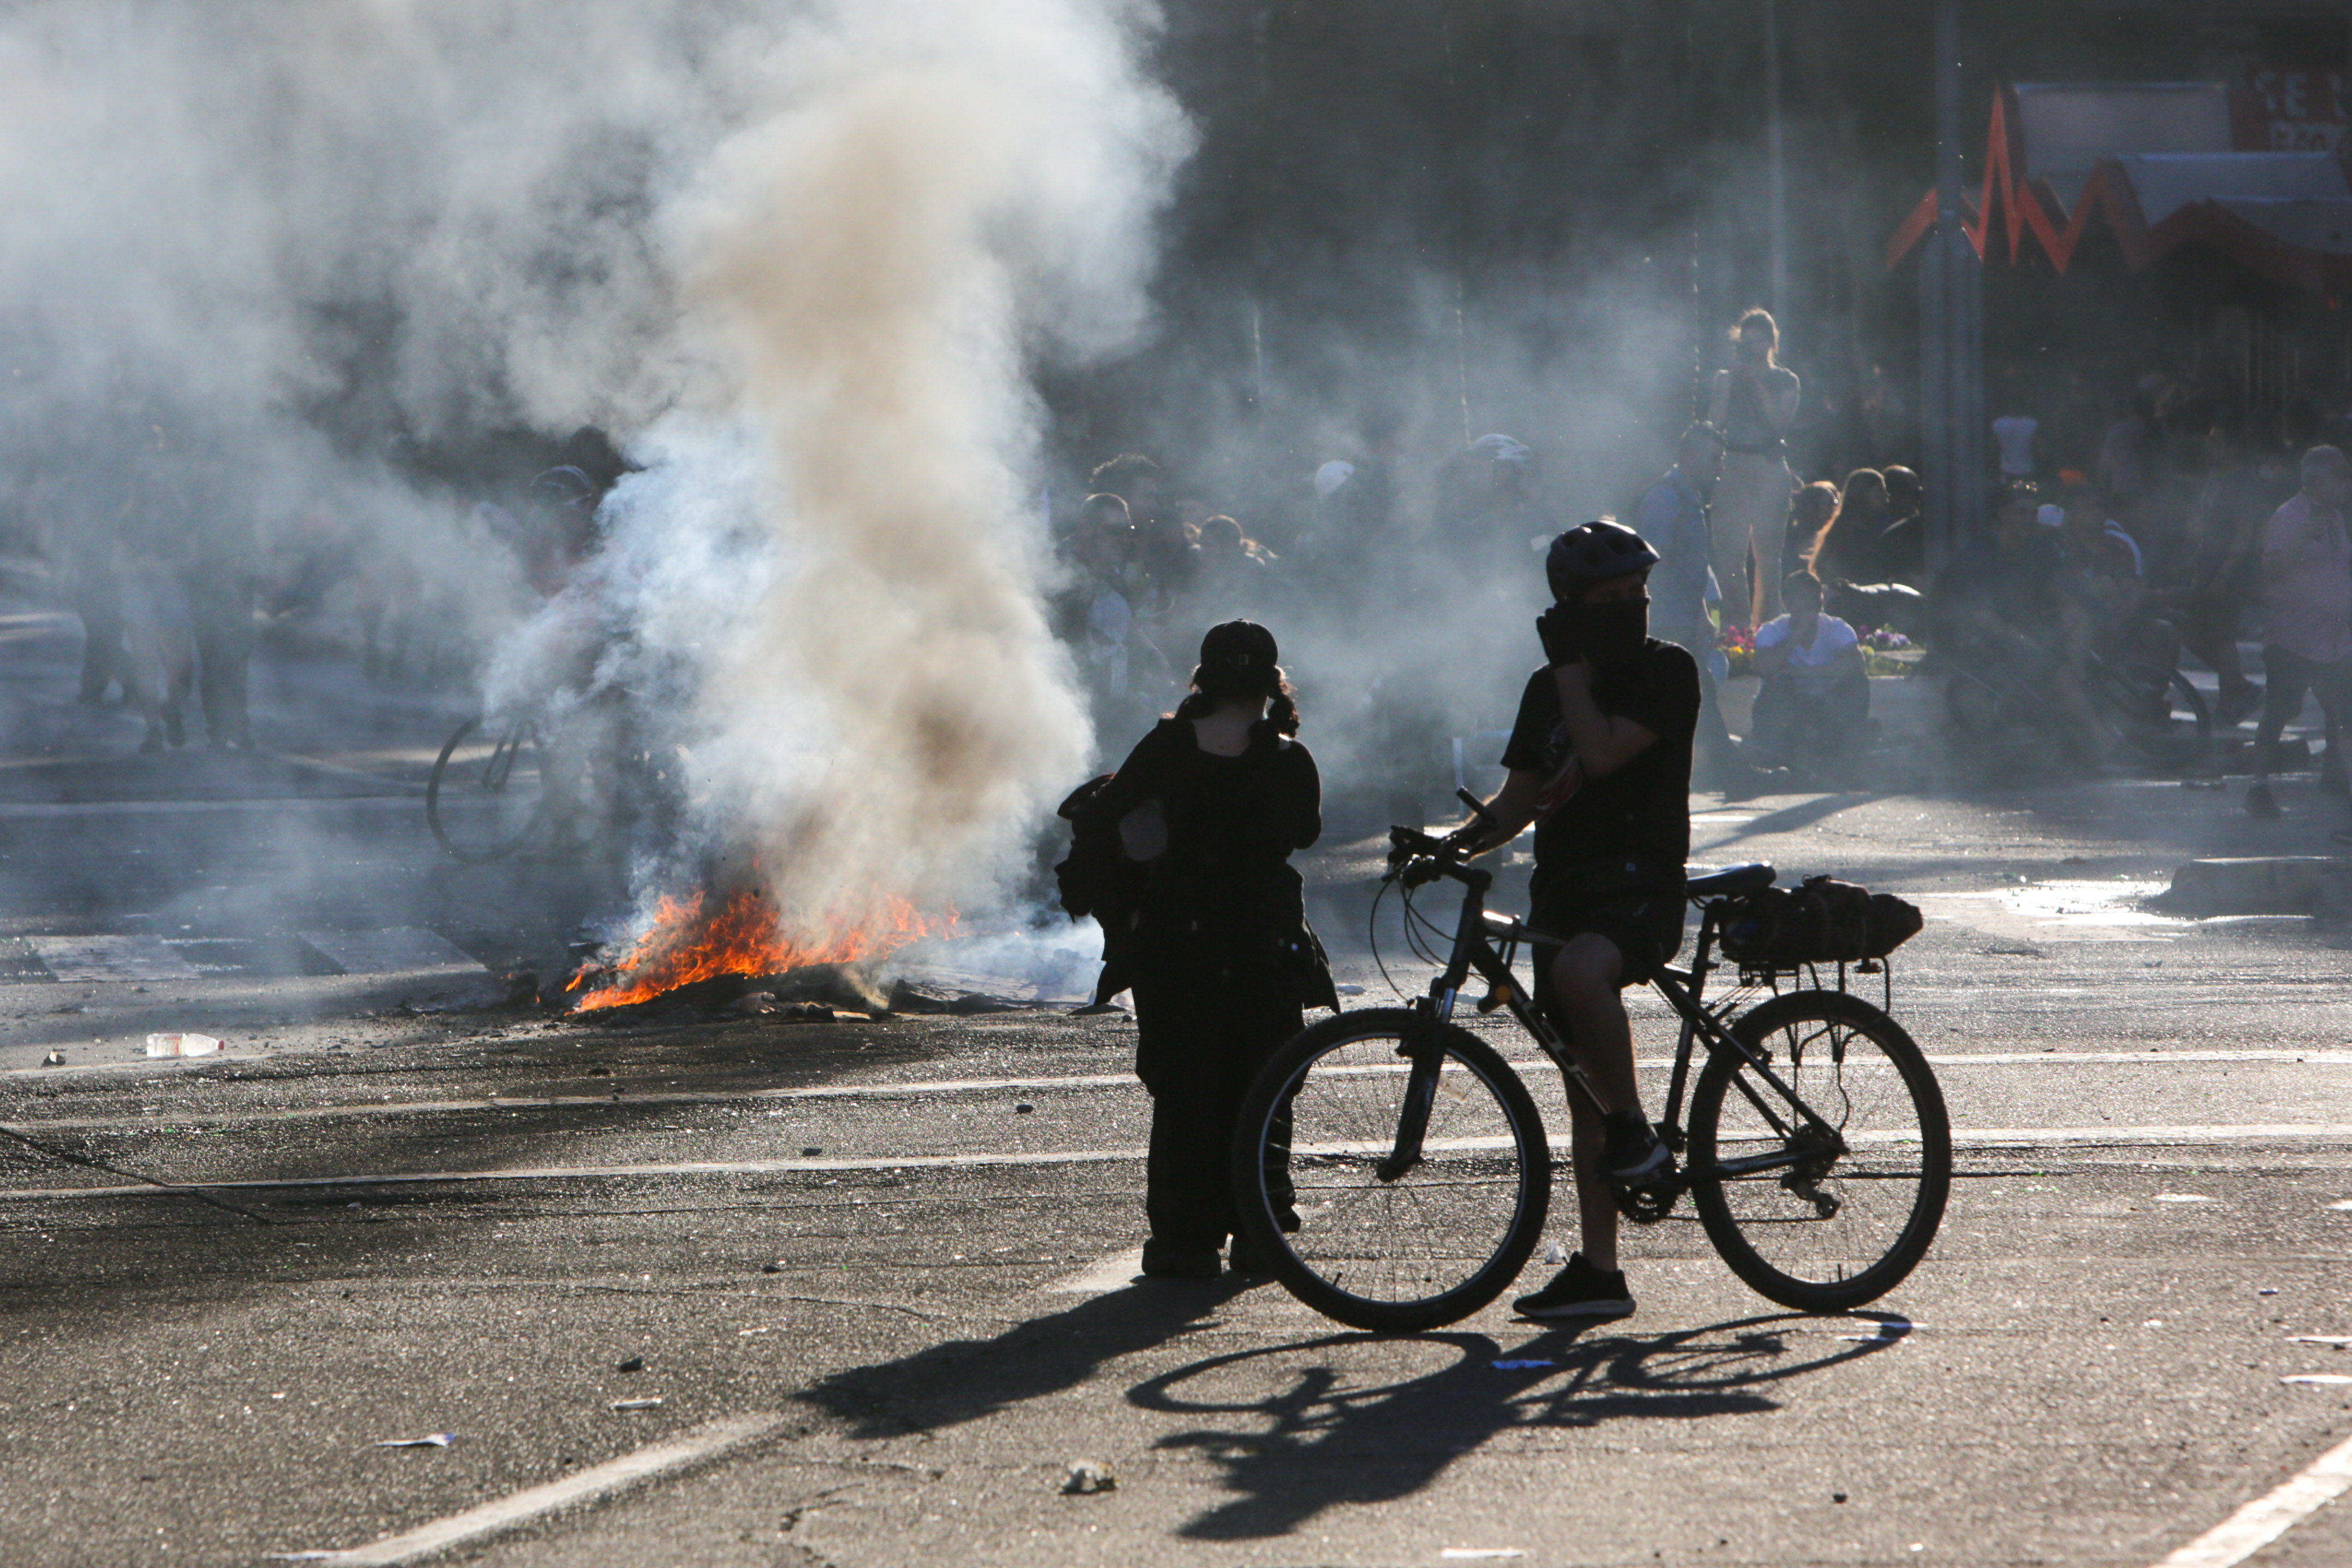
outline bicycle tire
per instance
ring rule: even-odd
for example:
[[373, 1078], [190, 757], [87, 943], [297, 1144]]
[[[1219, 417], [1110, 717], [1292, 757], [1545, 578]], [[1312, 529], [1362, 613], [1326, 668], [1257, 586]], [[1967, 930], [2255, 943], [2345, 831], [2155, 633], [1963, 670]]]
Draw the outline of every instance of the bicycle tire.
[[2212, 746], [2212, 718], [2200, 693], [2180, 672], [2146, 664], [2133, 663], [2103, 670], [2095, 689], [2102, 693], [2117, 737], [2142, 760], [2159, 768], [2189, 768], [2204, 759]]
[[1295, 1298], [1336, 1321], [1378, 1332], [1416, 1332], [1456, 1322], [1487, 1305], [1517, 1277], [1540, 1238], [1549, 1207], [1552, 1159], [1540, 1116], [1523, 1082], [1491, 1047], [1457, 1026], [1444, 1029], [1444, 1066], [1421, 1164], [1396, 1182], [1381, 1182], [1371, 1168], [1391, 1148], [1410, 1071], [1396, 1048], [1414, 1016], [1402, 1008], [1351, 1011], [1318, 1021], [1288, 1041], [1260, 1071], [1244, 1103], [1232, 1155], [1241, 1232]]
[[[1849, 1311], [1880, 1298], [1906, 1277], [1930, 1249], [1948, 1198], [1952, 1160], [1948, 1116], [1936, 1078], [1917, 1046], [1891, 1017], [1855, 996], [1804, 989], [1771, 998], [1734, 1020], [1734, 1036], [1753, 1050], [1769, 1051], [1774, 1071], [1851, 1143], [1811, 1189], [1836, 1200], [1834, 1215], [1778, 1171], [1741, 1180], [1693, 1180], [1691, 1191], [1703, 1228], [1722, 1259], [1743, 1281], [1770, 1301], [1810, 1313]], [[1711, 1053], [1692, 1091], [1687, 1146], [1691, 1170], [1703, 1171], [1724, 1155], [1726, 1105], [1735, 1105], [1734, 1142], [1755, 1153], [1782, 1143], [1757, 1115], [1743, 1092], [1728, 1097], [1737, 1076], [1756, 1082], [1746, 1061]], [[1871, 1125], [1856, 1125], [1858, 1090], [1898, 1084], [1900, 1095], [1873, 1095]], [[1787, 1103], [1759, 1082], [1753, 1091], [1778, 1109]], [[1853, 1062], [1857, 1040], [1868, 1042], [1875, 1057]], [[1799, 1255], [1811, 1255], [1811, 1267], [1796, 1272]], [[1908, 1204], [1895, 1215], [1889, 1199]]]
[[[514, 852], [536, 832], [548, 813], [545, 795], [535, 784], [541, 776], [534, 729], [527, 718], [510, 723], [480, 768], [484, 776], [497, 780], [497, 787], [483, 793], [504, 797], [508, 783], [526, 764], [535, 789], [518, 821], [512, 809], [485, 833], [477, 834], [472, 825], [459, 826], [458, 799], [471, 765], [452, 768], [452, 759], [467, 739], [482, 727], [484, 721], [477, 717], [462, 723], [443, 746], [428, 780], [425, 798], [427, 825], [444, 851], [461, 864], [487, 864]], [[445, 798], [452, 809], [444, 810]]]

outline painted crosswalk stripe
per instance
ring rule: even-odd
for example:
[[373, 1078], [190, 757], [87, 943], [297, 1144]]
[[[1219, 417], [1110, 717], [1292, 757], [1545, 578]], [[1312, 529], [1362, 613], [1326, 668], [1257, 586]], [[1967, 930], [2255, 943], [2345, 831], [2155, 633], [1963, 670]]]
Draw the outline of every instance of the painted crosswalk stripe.
[[292, 1552], [274, 1554], [276, 1561], [327, 1563], [345, 1568], [397, 1568], [517, 1529], [554, 1511], [601, 1499], [656, 1479], [717, 1459], [771, 1433], [785, 1424], [782, 1416], [761, 1414], [715, 1420], [670, 1440], [646, 1447], [552, 1482], [529, 1489], [364, 1546], [347, 1550]]
[[[328, 1175], [291, 1177], [180, 1180], [179, 1184], [211, 1191], [302, 1189], [467, 1183], [884, 1172], [929, 1169], [1043, 1166], [1140, 1162], [1147, 1155], [1143, 1145], [1106, 1149], [982, 1152], [674, 1162], [648, 1162]], [[2352, 1124], [2256, 1124], [2069, 1127], [1979, 1129], [1954, 1134], [1955, 1146], [1991, 1148], [2203, 1145], [2320, 1141], [2352, 1144]], [[89, 1187], [0, 1189], [0, 1199], [70, 1199], [152, 1195], [152, 1186], [93, 1186]], [[1509, 1140], [1500, 1137], [1433, 1140], [1424, 1146], [1434, 1152], [1478, 1152], [1507, 1147]], [[1318, 1145], [1337, 1152], [1369, 1151], [1381, 1145], [1369, 1139], [1357, 1145]], [[1855, 1143], [1900, 1143], [1900, 1134], [1856, 1138]], [[1565, 1156], [1567, 1143], [1555, 1138], [1554, 1154]]]
[[2346, 1438], [2272, 1492], [2243, 1506], [2221, 1524], [2160, 1561], [2154, 1568], [2234, 1568], [2352, 1487], [2352, 1438]]

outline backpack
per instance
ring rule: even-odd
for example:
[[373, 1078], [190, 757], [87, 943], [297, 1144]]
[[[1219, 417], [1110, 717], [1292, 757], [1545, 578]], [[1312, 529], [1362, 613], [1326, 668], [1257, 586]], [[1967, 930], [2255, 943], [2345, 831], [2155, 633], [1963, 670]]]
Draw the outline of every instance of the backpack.
[[1890, 894], [1874, 894], [1858, 885], [1819, 875], [1805, 879], [1799, 888], [1766, 887], [1732, 901], [1720, 932], [1724, 953], [1745, 967], [1785, 970], [1805, 964], [1883, 958], [1923, 928], [1923, 915], [1916, 906]]

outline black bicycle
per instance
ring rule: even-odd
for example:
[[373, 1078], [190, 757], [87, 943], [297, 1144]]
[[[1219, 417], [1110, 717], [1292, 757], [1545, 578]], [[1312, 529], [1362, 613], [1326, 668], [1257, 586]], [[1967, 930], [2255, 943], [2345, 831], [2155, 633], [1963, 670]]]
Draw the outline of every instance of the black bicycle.
[[425, 806], [429, 828], [446, 852], [462, 864], [485, 864], [521, 850], [546, 825], [550, 812], [550, 770], [535, 716], [469, 719], [459, 726], [441, 749], [427, 783]]
[[[1605, 1104], [1511, 971], [1516, 949], [1559, 940], [1484, 907], [1493, 874], [1463, 864], [1456, 846], [1402, 826], [1392, 830], [1388, 882], [1411, 890], [1444, 877], [1465, 891], [1444, 969], [1410, 1007], [1349, 1011], [1310, 1026], [1270, 1060], [1247, 1095], [1235, 1140], [1234, 1171], [1243, 1230], [1292, 1294], [1328, 1316], [1363, 1329], [1412, 1332], [1458, 1321], [1494, 1301], [1519, 1274], [1544, 1230], [1555, 1156], [1534, 1101], [1512, 1064], [1453, 1017], [1473, 975], [1489, 988], [1477, 1010], [1506, 1009], [1570, 1084], [1598, 1107]], [[1741, 985], [1710, 1004], [1704, 992], [1730, 901], [1774, 882], [1770, 865], [1747, 865], [1690, 879], [1685, 892], [1702, 914], [1693, 962], [1652, 982], [1683, 1021], [1658, 1133], [1681, 1158], [1675, 1186], [1618, 1193], [1619, 1207], [1638, 1223], [1662, 1220], [1686, 1192], [1708, 1239], [1736, 1275], [1768, 1299], [1804, 1312], [1844, 1312], [1881, 1297], [1907, 1275], [1931, 1245], [1947, 1202], [1952, 1163], [1948, 1120], [1938, 1086], [1919, 1048], [1885, 1011], [1840, 987], [1779, 990], [1780, 971], [1740, 970]], [[1693, 1083], [1690, 1071], [1697, 1045], [1706, 1052]]]
[[[2180, 671], [2133, 661], [2113, 662], [2085, 654], [2082, 678], [2090, 710], [2115, 751], [2161, 771], [2191, 771], [2205, 762], [2213, 746], [2213, 720], [2202, 695]], [[2071, 730], [2076, 723], [2050, 694], [2048, 669], [2026, 670], [1996, 660], [1968, 667], [1948, 660], [1941, 666], [1948, 675], [1945, 695], [1947, 715], [1961, 734], [1981, 740], [2024, 731], [2049, 736]]]

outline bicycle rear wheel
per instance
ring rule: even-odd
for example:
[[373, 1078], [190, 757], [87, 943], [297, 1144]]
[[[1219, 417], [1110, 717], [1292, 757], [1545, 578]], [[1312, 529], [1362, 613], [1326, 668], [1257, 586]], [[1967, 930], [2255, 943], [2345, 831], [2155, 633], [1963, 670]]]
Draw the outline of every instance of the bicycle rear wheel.
[[1404, 1009], [1365, 1009], [1321, 1020], [1290, 1040], [1261, 1071], [1244, 1105], [1234, 1150], [1235, 1190], [1243, 1231], [1295, 1297], [1337, 1321], [1375, 1331], [1412, 1331], [1454, 1322], [1489, 1303], [1517, 1277], [1541, 1233], [1549, 1200], [1550, 1155], [1539, 1115], [1523, 1082], [1491, 1048], [1464, 1030], [1449, 1026], [1442, 1032], [1443, 1059], [1420, 1163], [1393, 1181], [1383, 1181], [1376, 1169], [1393, 1147], [1412, 1075], [1399, 1047], [1413, 1019]]
[[530, 719], [512, 720], [491, 731], [478, 719], [464, 723], [445, 744], [428, 781], [425, 802], [428, 824], [437, 841], [453, 859], [467, 864], [486, 863], [516, 852], [536, 831], [547, 813], [546, 776]]
[[1787, 1101], [1745, 1062], [1723, 1054], [1711, 1055], [1696, 1081], [1691, 1103], [1688, 1148], [1695, 1207], [1711, 1241], [1735, 1274], [1768, 1299], [1807, 1312], [1848, 1311], [1882, 1296], [1909, 1273], [1931, 1245], [1948, 1199], [1952, 1163], [1949, 1124], [1939, 1089], [1916, 1043], [1883, 1011], [1848, 994], [1808, 989], [1773, 998], [1732, 1024], [1737, 1039], [1767, 1056], [1773, 1071], [1845, 1141], [1846, 1152], [1798, 1166], [1709, 1178], [1717, 1163], [1779, 1155], [1792, 1143], [1766, 1120], [1765, 1109], [1788, 1124], [1798, 1121]]

